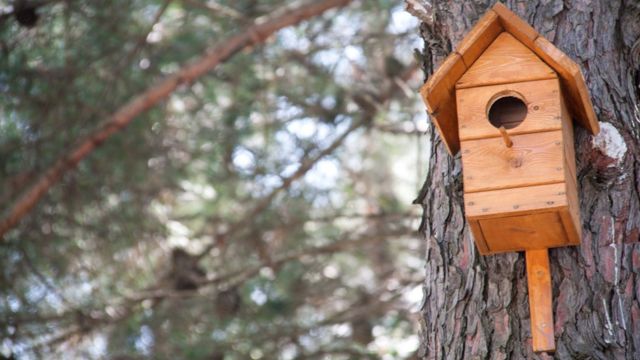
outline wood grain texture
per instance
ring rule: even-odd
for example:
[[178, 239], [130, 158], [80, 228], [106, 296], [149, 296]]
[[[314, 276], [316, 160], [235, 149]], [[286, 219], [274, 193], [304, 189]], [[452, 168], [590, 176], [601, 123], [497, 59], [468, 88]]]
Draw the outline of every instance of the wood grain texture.
[[575, 182], [576, 176], [575, 148], [574, 131], [574, 127], [565, 101], [565, 97], [561, 95], [561, 108], [562, 128], [564, 143], [565, 161], [568, 166], [569, 175], [571, 179]]
[[562, 209], [558, 212], [565, 232], [566, 240], [566, 245], [580, 245], [581, 239], [580, 227], [579, 218], [577, 221], [574, 217], [570, 208], [569, 207]]
[[561, 96], [562, 121], [562, 128], [564, 145], [566, 189], [568, 201], [568, 207], [567, 212], [562, 212], [562, 217], [570, 242], [576, 245], [580, 243], [582, 237], [581, 233], [580, 206], [578, 195], [577, 172], [576, 168], [575, 147], [574, 127], [565, 101], [565, 97]]
[[565, 54], [543, 37], [538, 37], [534, 43], [534, 51], [547, 63], [551, 66], [559, 73], [564, 91], [567, 93], [567, 97], [573, 117], [578, 123], [592, 134], [597, 134], [599, 131], [599, 124], [593, 108], [588, 88], [586, 86], [580, 67]]
[[421, 93], [433, 121], [449, 153], [454, 156], [459, 148], [458, 130], [457, 96], [452, 93], [455, 87], [462, 88], [540, 79], [554, 78], [556, 72], [561, 73], [563, 88], [568, 93], [567, 100], [576, 119], [594, 135], [600, 130], [580, 68], [564, 54], [543, 38], [529, 25], [501, 4], [497, 3], [492, 9], [488, 11], [459, 43], [457, 51], [451, 53], [421, 89]]
[[581, 232], [582, 226], [580, 212], [580, 203], [578, 193], [578, 185], [575, 176], [571, 174], [569, 165], [565, 167], [566, 179], [565, 186], [567, 197], [567, 202], [568, 206], [565, 213], [562, 213], [562, 218], [571, 243], [576, 245], [580, 243], [582, 236]]
[[534, 249], [545, 249], [555, 247], [566, 246], [568, 241], [559, 211], [547, 212], [523, 215], [480, 219], [478, 221], [490, 253], [494, 254], [498, 253], [520, 251]]
[[452, 52], [438, 67], [438, 71], [432, 75], [422, 87], [420, 91], [423, 99], [430, 113], [435, 113], [450, 100], [454, 88], [457, 81], [466, 71], [466, 67], [459, 54]]
[[551, 274], [549, 263], [548, 252], [545, 248], [541, 250], [530, 250], [526, 251], [526, 262], [531, 324], [532, 345], [535, 352], [555, 352], [555, 347], [554, 328], [552, 300]]
[[483, 255], [490, 255], [491, 253], [489, 249], [483, 234], [478, 220], [472, 220], [470, 218], [468, 223], [473, 235], [478, 251]]
[[532, 47], [534, 41], [539, 35], [537, 31], [530, 25], [508, 9], [506, 6], [499, 2], [496, 2], [492, 9], [499, 17], [500, 22], [503, 28], [515, 37], [523, 44], [530, 48]]
[[[437, 131], [447, 150], [451, 156], [456, 155], [460, 149], [460, 145], [458, 129], [458, 119], [456, 109], [452, 104], [455, 104], [455, 100], [450, 101], [446, 101], [436, 112], [429, 114]], [[450, 95], [455, 97], [455, 94]]]
[[458, 89], [481, 86], [547, 79], [556, 77], [556, 72], [544, 62], [538, 56], [507, 32], [502, 32], [455, 84]]
[[507, 149], [500, 137], [487, 139], [463, 141], [461, 144], [462, 148], [463, 182], [465, 193], [520, 187], [565, 182], [565, 170], [562, 132], [558, 131], [544, 132], [512, 136], [513, 146]]
[[423, 86], [420, 91], [422, 98], [426, 105], [431, 118], [448, 150], [451, 155], [455, 155], [459, 149], [457, 117], [455, 95], [454, 91], [456, 82], [466, 70], [462, 57], [456, 53], [451, 53], [439, 67], [437, 72], [433, 74]]
[[471, 66], [495, 39], [504, 30], [501, 25], [496, 13], [490, 10], [482, 16], [474, 26], [460, 42], [456, 48], [456, 52], [461, 55], [464, 62], [467, 68]]
[[500, 94], [516, 94], [524, 100], [527, 106], [527, 114], [525, 120], [516, 127], [508, 130], [510, 136], [535, 132], [558, 130], [562, 128], [560, 89], [559, 83], [557, 79], [546, 80], [489, 86], [456, 90], [458, 117], [459, 136], [461, 141], [501, 136], [499, 131], [489, 121], [487, 114], [487, 107], [492, 98]]
[[500, 126], [499, 129], [498, 129], [503, 139], [505, 146], [509, 148], [513, 146], [513, 142], [511, 139], [504, 126]]
[[484, 218], [521, 215], [530, 214], [538, 212], [546, 212], [566, 207], [569, 205], [569, 201], [564, 183], [542, 185], [469, 193], [464, 194], [465, 206], [465, 214], [469, 220], [476, 220]]
[[569, 93], [568, 101], [571, 106], [571, 110], [576, 120], [586, 129], [593, 134], [599, 133], [599, 125], [593, 107], [590, 95], [579, 66], [564, 53], [544, 37], [539, 35], [537, 31], [526, 22], [512, 12], [504, 5], [498, 2], [492, 9], [499, 17], [502, 27], [535, 53], [558, 73], [559, 73], [562, 80], [563, 89]]

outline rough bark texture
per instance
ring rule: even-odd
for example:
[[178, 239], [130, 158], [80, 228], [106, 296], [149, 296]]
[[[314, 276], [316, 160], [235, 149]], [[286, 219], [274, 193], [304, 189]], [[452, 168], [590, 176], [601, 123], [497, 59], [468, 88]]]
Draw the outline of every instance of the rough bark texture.
[[[640, 111], [639, 90], [640, 76], [640, 5], [638, 1], [535, 0], [523, 2], [506, 1], [507, 6], [534, 26], [539, 32], [575, 60], [582, 67], [602, 129], [601, 134], [595, 138], [576, 126], [576, 150], [583, 239], [581, 246], [550, 250], [554, 297], [553, 302], [558, 359], [640, 359], [640, 170], [639, 159]], [[424, 215], [421, 231], [426, 241], [426, 274], [421, 357], [428, 359], [541, 359], [549, 356], [531, 353], [530, 326], [524, 256], [518, 253], [482, 257], [478, 255], [464, 218], [460, 157], [450, 158], [437, 134], [431, 133], [430, 170], [422, 192], [416, 201], [423, 205]], [[426, 75], [431, 74], [443, 58], [494, 1], [435, 1], [407, 0], [408, 9], [423, 21], [421, 31], [426, 43], [423, 67]]]

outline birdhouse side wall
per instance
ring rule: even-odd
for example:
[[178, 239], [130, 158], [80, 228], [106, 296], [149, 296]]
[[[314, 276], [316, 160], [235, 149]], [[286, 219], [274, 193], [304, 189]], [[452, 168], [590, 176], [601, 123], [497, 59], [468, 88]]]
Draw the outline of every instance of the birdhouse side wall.
[[566, 179], [565, 183], [568, 203], [569, 218], [564, 218], [565, 227], [570, 228], [573, 224], [573, 231], [568, 231], [571, 238], [571, 243], [577, 245], [581, 242], [581, 227], [580, 206], [578, 194], [578, 186], [576, 172], [575, 143], [574, 136], [574, 125], [571, 114], [568, 108], [565, 96], [561, 93], [561, 97], [563, 128], [563, 133], [565, 148], [564, 154], [565, 158]]

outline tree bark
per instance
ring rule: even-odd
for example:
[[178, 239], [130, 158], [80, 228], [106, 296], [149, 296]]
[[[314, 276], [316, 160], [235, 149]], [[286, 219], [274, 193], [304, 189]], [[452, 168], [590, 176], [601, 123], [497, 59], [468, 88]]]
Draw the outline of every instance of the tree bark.
[[92, 133], [79, 141], [68, 153], [64, 154], [35, 180], [6, 212], [0, 222], [0, 241], [4, 239], [4, 234], [16, 226], [24, 216], [30, 212], [53, 185], [60, 181], [64, 174], [76, 167], [78, 163], [86, 157], [106, 140], [123, 129], [140, 114], [148, 110], [167, 98], [182, 85], [188, 85], [229, 59], [243, 49], [263, 43], [267, 38], [280, 29], [299, 23], [305, 20], [319, 15], [330, 9], [347, 5], [352, 0], [324, 0], [313, 2], [306, 2], [295, 8], [285, 7], [274, 12], [263, 21], [258, 21], [241, 32], [224, 40], [218, 44], [206, 50], [204, 54], [182, 67], [176, 72], [146, 90], [121, 107], [103, 121], [101, 126]]
[[[637, 1], [623, 0], [536, 0], [524, 2], [507, 1], [506, 5], [572, 58], [582, 67], [602, 130], [597, 137], [590, 136], [584, 129], [576, 126], [575, 137], [582, 229], [582, 246], [550, 249], [552, 275], [554, 323], [557, 351], [552, 357], [559, 359], [640, 359], [640, 172], [639, 160], [640, 110], [640, 5]], [[437, 134], [432, 130], [429, 170], [423, 190], [416, 200], [424, 209], [421, 231], [426, 241], [426, 265], [425, 296], [422, 312], [422, 344], [420, 356], [426, 359], [542, 359], [550, 356], [532, 353], [524, 253], [483, 256], [478, 255], [464, 216], [460, 157], [450, 158]], [[427, 76], [488, 8], [493, 5], [493, 1], [443, 1], [407, 0], [407, 9], [422, 20], [421, 33], [425, 41], [423, 68]]]

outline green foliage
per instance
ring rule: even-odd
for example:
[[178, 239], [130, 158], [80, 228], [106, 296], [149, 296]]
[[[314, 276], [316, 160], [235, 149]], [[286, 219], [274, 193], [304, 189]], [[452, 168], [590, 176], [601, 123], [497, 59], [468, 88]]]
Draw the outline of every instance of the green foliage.
[[[63, 178], [0, 244], [0, 339], [0, 355], [22, 358], [284, 359], [303, 358], [409, 358], [415, 342], [398, 349], [379, 345], [413, 335], [407, 295], [419, 285], [421, 265], [412, 259], [417, 249], [409, 203], [422, 175], [411, 169], [423, 154], [416, 153], [417, 131], [425, 121], [410, 114], [415, 98], [405, 96], [398, 83], [414, 86], [411, 79], [398, 78], [410, 63], [396, 54], [410, 54], [415, 23], [401, 35], [388, 30], [402, 9], [390, 1], [364, 1], [272, 34], [264, 44], [245, 50], [138, 118], [102, 145]], [[39, 18], [34, 28], [24, 28], [11, 15], [0, 19], [0, 198], [4, 204], [13, 204], [34, 179], [126, 102], [207, 49], [261, 17], [287, 5], [286, 1], [172, 1], [148, 0], [96, 2], [76, 0], [42, 2], [37, 11]], [[173, 249], [183, 249], [192, 255], [179, 267]], [[351, 133], [333, 151], [318, 156], [346, 131]], [[366, 343], [356, 337], [356, 327], [372, 339]], [[401, 158], [410, 165], [399, 171], [395, 165]], [[288, 179], [312, 161], [310, 169]], [[360, 103], [363, 94], [374, 100]], [[394, 71], [387, 71], [392, 58]]]

